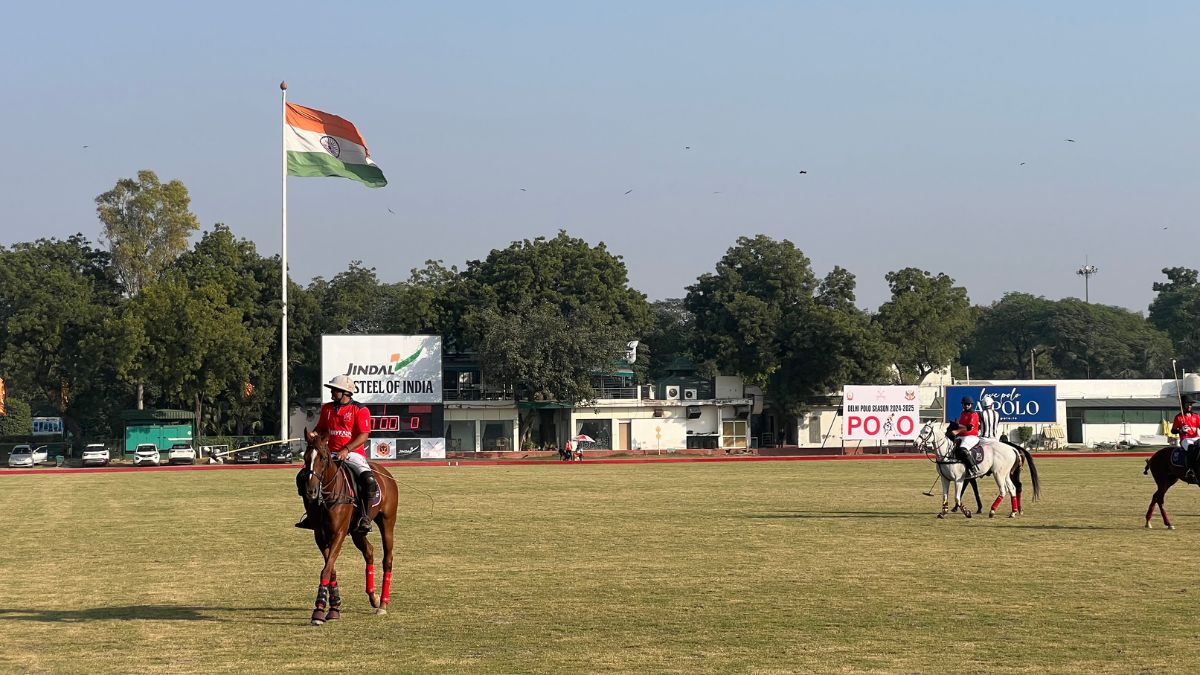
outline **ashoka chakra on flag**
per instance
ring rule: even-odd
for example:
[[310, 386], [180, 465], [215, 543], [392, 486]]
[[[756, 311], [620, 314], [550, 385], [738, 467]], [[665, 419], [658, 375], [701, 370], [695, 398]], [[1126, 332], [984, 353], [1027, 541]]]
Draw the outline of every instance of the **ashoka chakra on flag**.
[[371, 159], [364, 140], [353, 124], [342, 117], [291, 103], [287, 103], [285, 117], [286, 126], [285, 143], [288, 175], [307, 177], [318, 176], [339, 176], [359, 181], [370, 187], [383, 187], [388, 183], [381, 170]]

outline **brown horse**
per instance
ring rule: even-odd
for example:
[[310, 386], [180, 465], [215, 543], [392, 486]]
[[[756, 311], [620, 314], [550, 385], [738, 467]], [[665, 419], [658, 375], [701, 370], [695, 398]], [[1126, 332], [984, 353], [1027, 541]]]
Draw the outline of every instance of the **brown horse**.
[[1178, 481], [1183, 481], [1187, 483], [1196, 484], [1195, 480], [1186, 478], [1186, 467], [1176, 466], [1172, 459], [1172, 452], [1185, 452], [1175, 446], [1169, 446], [1159, 450], [1146, 460], [1146, 464], [1143, 474], [1151, 473], [1158, 487], [1153, 495], [1146, 513], [1145, 528], [1151, 528], [1151, 520], [1156, 503], [1159, 508], [1166, 529], [1173, 529], [1163, 503], [1166, 491]]
[[366, 591], [376, 615], [384, 615], [389, 601], [393, 560], [394, 529], [397, 507], [397, 490], [395, 481], [385, 468], [373, 462], [369, 463], [376, 476], [386, 480], [377, 480], [380, 498], [370, 508], [371, 519], [380, 529], [383, 545], [383, 579], [381, 595], [376, 596], [374, 576], [374, 551], [366, 533], [349, 531], [352, 522], [356, 520], [358, 506], [354, 491], [355, 481], [349, 469], [343, 466], [329, 450], [327, 434], [304, 431], [306, 440], [305, 464], [309, 471], [305, 502], [309, 521], [313, 523], [316, 544], [321, 551], [325, 561], [311, 619], [313, 626], [341, 618], [341, 597], [337, 582], [335, 563], [348, 532], [357, 547], [363, 554], [366, 566]]

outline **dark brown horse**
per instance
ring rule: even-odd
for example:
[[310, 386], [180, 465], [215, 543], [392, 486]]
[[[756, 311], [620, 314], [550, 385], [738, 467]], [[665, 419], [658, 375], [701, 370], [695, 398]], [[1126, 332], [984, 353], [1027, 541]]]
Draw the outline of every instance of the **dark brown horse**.
[[1156, 483], [1157, 489], [1153, 495], [1146, 513], [1145, 527], [1149, 529], [1156, 504], [1159, 508], [1166, 529], [1174, 529], [1163, 504], [1165, 495], [1168, 489], [1178, 481], [1182, 481], [1186, 483], [1196, 484], [1195, 480], [1186, 478], [1186, 468], [1175, 464], [1172, 460], [1172, 452], [1186, 452], [1174, 446], [1169, 446], [1159, 450], [1146, 460], [1144, 475], [1148, 473], [1152, 475]]
[[366, 533], [349, 531], [350, 526], [357, 518], [358, 505], [354, 492], [355, 481], [349, 470], [330, 453], [327, 434], [304, 431], [306, 440], [305, 464], [309, 470], [305, 504], [309, 520], [314, 524], [315, 541], [325, 559], [311, 620], [315, 626], [341, 617], [341, 597], [334, 565], [348, 532], [364, 557], [366, 566], [366, 591], [377, 615], [384, 615], [389, 601], [393, 560], [394, 529], [397, 507], [397, 486], [390, 473], [383, 467], [373, 462], [369, 463], [377, 478], [380, 498], [370, 508], [371, 519], [381, 531], [383, 547], [383, 579], [381, 595], [376, 595], [374, 577], [374, 551]]

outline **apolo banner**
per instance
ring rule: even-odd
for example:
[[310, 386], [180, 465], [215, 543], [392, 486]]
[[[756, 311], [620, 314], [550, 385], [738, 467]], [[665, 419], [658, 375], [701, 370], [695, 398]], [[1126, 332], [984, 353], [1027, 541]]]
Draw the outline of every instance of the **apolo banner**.
[[981, 410], [980, 400], [986, 393], [993, 398], [1002, 423], [1057, 423], [1056, 385], [955, 385], [946, 388], [946, 421], [956, 420], [963, 409], [960, 403], [963, 396], [970, 396], [975, 403], [975, 411]]

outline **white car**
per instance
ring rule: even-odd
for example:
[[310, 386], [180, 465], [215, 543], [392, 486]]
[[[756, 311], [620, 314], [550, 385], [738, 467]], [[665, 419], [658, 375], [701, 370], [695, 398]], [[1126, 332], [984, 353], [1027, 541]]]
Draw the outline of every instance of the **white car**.
[[37, 465], [48, 461], [48, 454], [46, 446], [41, 446], [35, 449], [28, 445], [16, 445], [9, 454], [8, 467], [33, 467]]
[[88, 444], [83, 450], [81, 457], [81, 462], [83, 466], [92, 465], [105, 466], [109, 464], [110, 458], [110, 453], [106, 446], [102, 444]]
[[136, 447], [133, 456], [133, 462], [134, 466], [145, 466], [149, 465], [158, 466], [161, 460], [160, 452], [155, 444], [141, 444]]
[[195, 464], [196, 458], [196, 453], [194, 449], [191, 445], [184, 443], [178, 443], [172, 445], [168, 452], [168, 464], [182, 463], [187, 464]]

